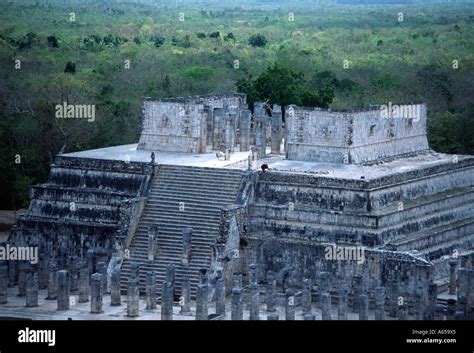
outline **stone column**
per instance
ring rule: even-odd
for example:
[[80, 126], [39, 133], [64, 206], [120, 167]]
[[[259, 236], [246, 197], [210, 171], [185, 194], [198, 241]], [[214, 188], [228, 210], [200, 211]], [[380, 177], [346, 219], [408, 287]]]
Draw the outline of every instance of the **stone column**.
[[232, 153], [235, 152], [235, 149], [237, 137], [237, 127], [238, 111], [237, 109], [233, 109], [233, 110], [230, 114], [232, 131], [231, 134], [231, 141], [230, 139], [231, 151]]
[[40, 256], [40, 260], [38, 270], [38, 279], [39, 289], [47, 289], [48, 283], [48, 258], [49, 257], [44, 254]]
[[266, 302], [266, 306], [267, 312], [273, 312], [277, 309], [275, 309], [276, 297], [276, 282], [275, 275], [272, 271], [268, 271], [267, 276], [267, 285]]
[[[102, 313], [103, 292], [102, 289], [102, 275], [98, 273], [95, 273], [91, 275], [90, 285], [91, 287], [91, 313]], [[90, 268], [91, 267], [88, 267], [88, 272]]]
[[359, 320], [368, 320], [368, 309], [369, 311], [368, 304], [368, 296], [365, 294], [361, 294], [359, 297]]
[[76, 291], [78, 288], [78, 269], [80, 265], [79, 264], [79, 258], [76, 256], [72, 256], [69, 261], [68, 271], [69, 275], [70, 285], [70, 291]]
[[235, 287], [242, 288], [243, 286], [242, 274], [240, 273], [234, 273], [233, 276], [233, 287]]
[[86, 263], [86, 265], [84, 265], [80, 268], [79, 279], [79, 300], [78, 298], [79, 303], [89, 302], [90, 286], [90, 281], [89, 268]]
[[0, 264], [0, 304], [4, 304], [8, 302], [8, 280], [9, 282], [8, 273], [8, 266], [6, 262]]
[[190, 305], [191, 295], [190, 280], [188, 276], [187, 275], [183, 275], [181, 285], [181, 292], [180, 303], [181, 309], [180, 314], [183, 315], [187, 315], [187, 316], [191, 314], [191, 309]]
[[46, 300], [56, 300], [57, 298], [58, 283], [57, 272], [57, 266], [55, 261], [54, 260], [50, 260], [48, 267], [49, 274], [48, 277], [48, 282], [47, 295]]
[[219, 150], [221, 146], [222, 141], [221, 136], [221, 125], [224, 119], [224, 112], [222, 108], [215, 108], [214, 111], [214, 124], [213, 128], [212, 149], [215, 150]]
[[389, 288], [389, 301], [390, 299], [389, 306], [389, 315], [392, 317], [397, 317], [398, 313], [398, 285], [396, 281], [391, 281], [390, 280], [388, 290]]
[[146, 273], [146, 309], [149, 310], [156, 309], [156, 273], [153, 271], [151, 271]]
[[375, 290], [375, 306], [376, 304], [375, 313], [375, 320], [381, 321], [385, 320], [385, 288], [383, 287], [376, 287]]
[[68, 310], [69, 308], [69, 300], [70, 293], [69, 280], [69, 276], [68, 271], [64, 270], [61, 270], [57, 272], [58, 285], [57, 298], [57, 310]]
[[230, 115], [227, 115], [225, 121], [225, 128], [224, 139], [225, 155], [225, 159], [228, 160], [230, 159], [230, 153], [233, 149], [232, 143], [233, 139], [233, 135], [234, 129], [232, 125], [232, 123]]
[[260, 302], [259, 293], [259, 288], [257, 276], [257, 264], [249, 264], [249, 274], [250, 304], [250, 320], [259, 320], [259, 306]]
[[206, 105], [204, 107], [204, 112], [206, 123], [206, 144], [212, 142], [213, 128], [213, 117], [214, 109], [212, 106]]
[[18, 282], [18, 267], [19, 269], [18, 261], [9, 261], [8, 264], [8, 273], [9, 281], [8, 286], [10, 287], [14, 287]]
[[232, 290], [231, 314], [231, 320], [243, 320], [243, 312], [244, 310], [242, 300], [243, 292], [244, 292], [243, 288], [238, 287], [234, 287]]
[[203, 109], [199, 109], [199, 116], [200, 130], [199, 137], [197, 143], [197, 153], [206, 153], [207, 139], [207, 129], [208, 121], [207, 123], [208, 111], [208, 107], [204, 106], [204, 108]]
[[474, 306], [474, 269], [464, 267], [458, 269], [458, 298], [461, 302], [465, 303], [464, 311], [469, 314], [472, 310]]
[[353, 277], [352, 290], [352, 308], [354, 312], [359, 312], [359, 305], [360, 301], [359, 300], [359, 296], [364, 293], [362, 293], [362, 277], [360, 276], [355, 276]]
[[265, 111], [262, 103], [256, 102], [254, 105], [255, 120], [256, 128], [256, 146], [259, 159], [264, 158], [266, 154], [266, 139], [265, 116]]
[[285, 306], [285, 320], [295, 320], [295, 297], [294, 299], [295, 291], [291, 288], [287, 288], [285, 292], [286, 297]]
[[162, 284], [161, 311], [161, 319], [164, 320], [173, 320], [173, 283], [167, 281]]
[[458, 262], [456, 259], [452, 259], [448, 261], [449, 265], [449, 270], [450, 268], [449, 274], [450, 272], [449, 281], [449, 294], [454, 295], [456, 294], [456, 285], [457, 287], [456, 279], [456, 267]]
[[225, 303], [225, 287], [224, 280], [222, 277], [222, 273], [220, 273], [220, 275], [216, 282], [215, 287], [216, 309], [216, 315], [220, 315], [225, 317], [226, 312]]
[[280, 154], [281, 137], [282, 129], [282, 115], [281, 106], [274, 104], [272, 113], [271, 128], [271, 154]]
[[320, 299], [322, 314], [322, 320], [332, 320], [331, 309], [331, 297], [329, 293], [325, 292], [320, 295]]
[[348, 284], [344, 282], [343, 282], [339, 285], [339, 289], [338, 312], [338, 320], [347, 320], [347, 313], [348, 299], [348, 295], [350, 290]]
[[430, 283], [429, 285], [428, 296], [428, 300], [429, 302], [427, 310], [426, 309], [424, 320], [434, 320], [435, 316], [436, 307], [437, 301], [437, 284], [435, 283]]
[[38, 273], [32, 268], [31, 270], [27, 272], [26, 277], [26, 307], [34, 307], [38, 306], [38, 294], [39, 288], [38, 277]]
[[248, 151], [250, 148], [250, 131], [251, 127], [250, 126], [251, 122], [250, 120], [251, 116], [251, 112], [249, 110], [245, 109], [246, 110], [242, 110], [241, 114], [240, 133], [240, 150], [241, 152]]
[[93, 278], [91, 277], [90, 276], [95, 273], [94, 272], [95, 268], [94, 269], [95, 261], [95, 254], [93, 250], [92, 249], [88, 249], [86, 253], [86, 261], [89, 274], [88, 272], [89, 279]]
[[398, 305], [397, 309], [397, 314], [398, 320], [402, 320], [404, 321], [408, 319], [408, 315], [407, 308], [405, 305]]
[[207, 281], [206, 283], [202, 283], [198, 284], [197, 288], [196, 299], [196, 320], [208, 320], [208, 286]]
[[189, 266], [189, 264], [191, 260], [191, 247], [192, 235], [193, 229], [189, 227], [182, 229], [183, 244], [182, 261], [183, 266]]
[[117, 267], [114, 267], [111, 275], [111, 306], [120, 306], [121, 304], [121, 295], [120, 284], [121, 270], [119, 266], [115, 266]]
[[148, 234], [148, 261], [153, 261], [155, 256], [156, 248], [156, 241], [157, 237], [158, 229], [157, 225], [152, 225], [149, 227]]
[[135, 279], [139, 281], [140, 277], [140, 264], [136, 262], [131, 262], [130, 267], [130, 278], [131, 278]]
[[139, 315], [139, 284], [138, 279], [134, 278], [136, 277], [131, 276], [128, 281], [127, 300], [127, 316], [132, 317], [138, 317]]
[[303, 281], [302, 296], [302, 314], [304, 315], [313, 313], [312, 312], [312, 307], [311, 309], [312, 301], [312, 283], [311, 279], [304, 279]]
[[171, 299], [173, 302], [174, 296], [175, 282], [175, 278], [176, 268], [174, 263], [173, 263], [166, 265], [166, 269], [165, 282], [167, 282], [171, 283]]
[[27, 273], [30, 269], [30, 265], [29, 262], [25, 261], [19, 261], [18, 282], [18, 296], [22, 297], [26, 295], [26, 277]]
[[97, 272], [101, 274], [102, 276], [102, 289], [104, 294], [107, 293], [108, 293], [107, 280], [107, 268], [105, 262], [102, 261], [97, 263]]

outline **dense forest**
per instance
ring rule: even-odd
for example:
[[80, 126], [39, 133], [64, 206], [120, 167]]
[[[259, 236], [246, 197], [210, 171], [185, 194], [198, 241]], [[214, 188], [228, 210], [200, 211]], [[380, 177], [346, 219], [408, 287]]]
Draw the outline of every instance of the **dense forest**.
[[[281, 1], [75, 1], [0, 1], [0, 206], [0, 210], [27, 206], [30, 185], [43, 182], [47, 179], [50, 164], [57, 153], [138, 142], [142, 98], [148, 96], [160, 97], [242, 91], [247, 93], [251, 102], [257, 99], [334, 108], [355, 109], [374, 104], [426, 102], [429, 109], [429, 138], [431, 147], [438, 151], [459, 154], [474, 154], [474, 7], [470, 3], [427, 4], [342, 5], [335, 2], [298, 1], [291, 4]], [[96, 106], [96, 117], [94, 121], [55, 118], [55, 106], [64, 102], [71, 104], [92, 104]]]

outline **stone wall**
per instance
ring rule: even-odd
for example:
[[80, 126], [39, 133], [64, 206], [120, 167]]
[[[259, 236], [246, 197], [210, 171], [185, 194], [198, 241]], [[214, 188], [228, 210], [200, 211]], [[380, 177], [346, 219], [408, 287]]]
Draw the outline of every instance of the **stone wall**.
[[[363, 254], [363, 262], [348, 260], [327, 259], [327, 249], [335, 244], [316, 244], [308, 242], [287, 241], [261, 237], [249, 237], [249, 243], [244, 251], [245, 263], [257, 263], [259, 279], [264, 282], [268, 271], [274, 272], [278, 283], [284, 286], [287, 278], [296, 288], [300, 288], [304, 278], [311, 279], [318, 291], [321, 285], [320, 278], [321, 271], [329, 273], [329, 291], [337, 298], [339, 285], [344, 282], [349, 284], [351, 288], [350, 296], [354, 297], [363, 293], [368, 295], [371, 302], [374, 302], [374, 289], [378, 286], [384, 286], [388, 290], [389, 286], [395, 284], [397, 288], [397, 293], [387, 293], [389, 298], [396, 301], [400, 296], [414, 313], [421, 297], [427, 305], [429, 285], [433, 280], [433, 263], [409, 254], [366, 248], [362, 248]], [[356, 281], [360, 282], [357, 289]], [[387, 307], [391, 300], [387, 300]]]
[[[147, 97], [143, 104], [143, 127], [138, 149], [173, 152], [202, 153], [206, 152], [206, 145], [212, 145], [214, 149], [220, 149], [225, 143], [231, 150], [240, 139], [239, 131], [240, 125], [240, 117], [242, 110], [247, 108], [244, 94], [221, 94], [216, 95], [169, 98], [159, 100]], [[228, 131], [226, 136], [226, 128]]]
[[138, 147], [138, 149], [142, 149], [160, 151], [165, 151], [197, 153], [203, 152], [201, 143], [204, 137], [201, 130], [206, 129], [206, 122], [204, 114], [204, 105], [193, 102], [172, 102], [154, 101], [146, 100], [143, 104], [143, 128]]
[[[379, 107], [361, 112], [342, 112], [292, 106], [288, 107], [288, 159], [313, 161], [331, 163], [357, 164], [429, 149], [426, 134], [426, 105], [419, 104], [413, 106], [417, 113], [414, 118], [396, 117], [385, 117]], [[405, 105], [401, 107], [413, 107], [410, 105]]]
[[129, 232], [129, 227], [136, 215], [137, 208], [143, 201], [143, 196], [148, 194], [148, 189], [153, 173], [153, 168], [150, 164], [130, 162], [93, 159], [58, 156], [52, 166], [49, 178], [46, 184], [33, 187], [31, 193], [32, 199], [27, 213], [19, 218], [9, 238], [10, 244], [17, 245], [39, 246], [40, 268], [47, 267], [50, 260], [55, 259], [62, 268], [66, 268], [70, 258], [84, 258], [88, 250], [94, 250], [96, 260], [107, 262], [116, 251], [121, 248], [122, 244]]

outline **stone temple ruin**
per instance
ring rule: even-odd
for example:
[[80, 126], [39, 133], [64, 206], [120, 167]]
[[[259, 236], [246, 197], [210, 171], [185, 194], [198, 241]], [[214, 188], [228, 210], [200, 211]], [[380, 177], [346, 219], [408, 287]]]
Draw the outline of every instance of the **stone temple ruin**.
[[[347, 319], [352, 311], [361, 319], [409, 319], [474, 318], [474, 157], [445, 155], [430, 150], [426, 136], [426, 108], [424, 104], [408, 105], [416, 114], [407, 117], [385, 116], [380, 105], [361, 111], [335, 111], [293, 106], [284, 107], [285, 124], [282, 119], [282, 107], [256, 103], [252, 115], [241, 93], [203, 96], [144, 100], [142, 133], [138, 144], [58, 155], [52, 166], [47, 183], [32, 187], [29, 211], [19, 218], [5, 247], [39, 247], [39, 262], [24, 261], [0, 262], [0, 313], [8, 304], [7, 292], [18, 285], [18, 294], [26, 297], [26, 307], [38, 306], [38, 290], [46, 290], [49, 299], [57, 300], [59, 311], [68, 309], [70, 296], [78, 296], [78, 303], [90, 302], [90, 313], [103, 312], [102, 296], [110, 294], [111, 307], [121, 305], [121, 295], [127, 295], [127, 316], [140, 316], [139, 303], [145, 297], [147, 310], [160, 306], [162, 319], [173, 319], [173, 307], [181, 307], [180, 315], [191, 315], [200, 320], [225, 318], [242, 319], [246, 308], [250, 319], [278, 319], [276, 307], [283, 307], [286, 319], [295, 319], [295, 312], [301, 313], [305, 319], [328, 319]], [[229, 298], [231, 314], [226, 316], [226, 302]], [[265, 172], [260, 167], [263, 163], [270, 167]]]

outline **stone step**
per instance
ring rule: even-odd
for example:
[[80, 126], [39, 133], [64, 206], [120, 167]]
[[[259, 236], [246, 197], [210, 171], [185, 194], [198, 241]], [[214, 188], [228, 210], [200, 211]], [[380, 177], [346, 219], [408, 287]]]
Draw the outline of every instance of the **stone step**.
[[[161, 181], [153, 185], [163, 189], [177, 189], [193, 191], [194, 190], [205, 190], [210, 192], [214, 191], [219, 194], [225, 193], [231, 191], [235, 187], [236, 183], [235, 181], [224, 182], [217, 180], [208, 179], [207, 182], [201, 181], [194, 179], [176, 179], [172, 181]], [[209, 184], [210, 180], [214, 185], [215, 183], [215, 188]]]
[[53, 184], [42, 184], [40, 185], [32, 186], [31, 191], [32, 191], [32, 195], [31, 199], [38, 199], [51, 201], [52, 200], [70, 202], [72, 201], [85, 204], [102, 205], [114, 206], [119, 204], [128, 199], [135, 197], [135, 195], [128, 193], [89, 188], [80, 188], [60, 187]]
[[219, 197], [216, 195], [209, 196], [211, 195], [202, 194], [199, 196], [191, 196], [185, 193], [171, 192], [163, 191], [158, 194], [151, 195], [147, 201], [155, 203], [174, 203], [179, 205], [179, 201], [180, 202], [188, 203], [192, 205], [208, 205], [217, 207], [218, 206], [222, 208], [234, 203], [235, 201], [232, 195], [227, 195]]
[[[424, 234], [429, 234], [431, 230], [436, 231], [437, 228], [463, 221], [464, 218], [469, 217], [472, 213], [472, 207], [471, 203], [465, 203], [456, 207], [455, 207], [419, 217], [415, 220], [411, 220], [398, 224], [396, 228], [399, 232], [406, 228], [408, 230], [402, 233], [404, 235], [393, 240], [388, 243], [394, 245], [401, 244], [413, 238], [418, 238], [419, 235]], [[413, 231], [414, 227], [418, 231]]]
[[191, 218], [159, 218], [150, 217], [143, 220], [143, 222], [137, 230], [137, 232], [144, 232], [148, 233], [149, 227], [153, 224], [158, 224], [158, 232], [162, 231], [164, 232], [168, 230], [179, 230], [181, 234], [183, 228], [189, 227], [193, 228], [193, 231], [208, 232], [212, 233], [218, 230], [219, 226], [214, 223], [203, 220], [197, 222]]
[[[448, 238], [450, 242], [458, 242], [460, 238], [472, 235], [474, 230], [474, 217], [470, 217], [453, 223], [445, 224], [439, 226], [435, 228], [426, 230], [397, 240], [390, 243], [387, 247], [388, 248], [400, 251], [405, 251], [415, 249], [427, 253], [431, 252], [435, 249], [447, 247], [446, 241]], [[446, 237], [447, 232], [455, 233], [452, 236]]]
[[[142, 263], [145, 269], [156, 271], [159, 278], [164, 278], [166, 271], [166, 266], [171, 263], [176, 264], [176, 275], [177, 281], [185, 271], [191, 279], [191, 289], [194, 294], [199, 278], [199, 270], [204, 268], [209, 270], [213, 254], [213, 250], [219, 230], [222, 208], [234, 204], [241, 181], [241, 170], [232, 171], [209, 168], [194, 168], [160, 165], [157, 174], [152, 182], [152, 186], [135, 234], [130, 247], [131, 259], [124, 262], [122, 268], [121, 289], [126, 290], [126, 278], [129, 272], [130, 262], [135, 261]], [[186, 227], [193, 227], [193, 233], [191, 244], [191, 257], [189, 270], [183, 270], [180, 262], [182, 255], [182, 229]], [[151, 224], [158, 224], [157, 247], [157, 252], [153, 261], [148, 261], [148, 230]], [[145, 290], [145, 277], [143, 273], [140, 282], [140, 292]], [[179, 211], [180, 202], [184, 202], [185, 210]]]
[[202, 214], [194, 210], [192, 212], [189, 210], [180, 211], [176, 211], [168, 209], [161, 209], [157, 210], [149, 210], [142, 218], [146, 221], [162, 220], [164, 221], [168, 219], [172, 220], [179, 219], [192, 222], [197, 221], [204, 224], [207, 223], [211, 223], [213, 224], [220, 221], [220, 212], [217, 214]]
[[[170, 242], [165, 243], [161, 244], [158, 243], [157, 251], [161, 252], [162, 251], [171, 251], [180, 255], [182, 251], [182, 245], [178, 242]], [[191, 245], [191, 250], [193, 254], [197, 254], [208, 255], [210, 247], [214, 244], [210, 243], [206, 244], [205, 243], [199, 244], [195, 244]], [[137, 243], [132, 251], [133, 252], [147, 254], [148, 250], [148, 245], [143, 243]]]
[[[236, 182], [222, 183], [218, 181], [212, 181], [217, 185], [209, 185], [209, 180], [206, 182], [199, 182], [195, 180], [190, 181], [186, 180], [177, 179], [172, 181], [163, 180], [158, 182], [154, 184], [154, 186], [167, 190], [179, 191], [183, 190], [189, 192], [204, 190], [211, 192], [215, 191], [220, 194], [232, 191], [235, 187]], [[195, 186], [198, 182], [200, 189], [196, 189]]]
[[231, 203], [222, 202], [218, 204], [213, 201], [204, 202], [192, 201], [184, 201], [177, 198], [175, 199], [151, 199], [147, 201], [147, 206], [153, 209], [157, 208], [174, 209], [178, 209], [179, 211], [180, 202], [184, 202], [184, 212], [187, 208], [193, 210], [193, 209], [200, 210], [206, 210], [209, 212], [220, 212], [222, 208], [231, 205]]
[[159, 173], [173, 173], [179, 172], [177, 173], [199, 174], [210, 175], [214, 176], [217, 175], [234, 176], [236, 177], [242, 175], [242, 170], [238, 169], [223, 168], [201, 167], [186, 166], [182, 166], [168, 165], [163, 164], [159, 166]]

